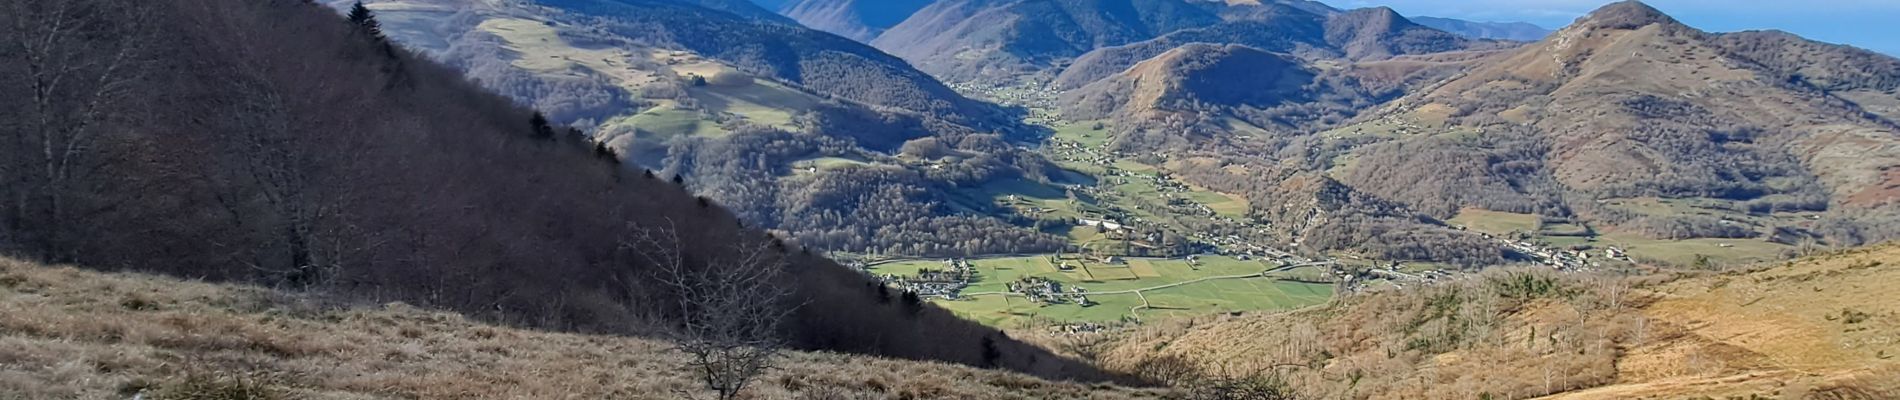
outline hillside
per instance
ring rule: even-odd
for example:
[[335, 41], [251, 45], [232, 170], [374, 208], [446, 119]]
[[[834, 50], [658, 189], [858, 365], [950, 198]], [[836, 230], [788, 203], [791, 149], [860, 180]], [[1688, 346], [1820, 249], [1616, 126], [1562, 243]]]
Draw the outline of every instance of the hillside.
[[[403, 303], [367, 304], [249, 286], [215, 284], [138, 274], [109, 274], [0, 259], [0, 361], [0, 397], [27, 399], [76, 398], [128, 398], [142, 392], [146, 398], [196, 398], [244, 390], [259, 398], [336, 399], [596, 398], [671, 399], [698, 384], [684, 358], [663, 341], [626, 337], [543, 332], [482, 323], [458, 314], [420, 309]], [[750, 391], [754, 398], [807, 399], [906, 397], [924, 399], [1120, 399], [1161, 398], [1167, 392], [1047, 381], [1024, 375], [951, 365], [821, 352], [795, 352]]]
[[[1441, 121], [1449, 130], [1522, 129], [1543, 137], [1550, 148], [1541, 156], [1550, 176], [1566, 190], [1595, 198], [1704, 198], [1736, 204], [1727, 208], [1765, 215], [1780, 212], [1825, 212], [1842, 219], [1862, 219], [1866, 213], [1892, 215], [1896, 178], [1890, 166], [1900, 165], [1900, 126], [1846, 98], [1859, 98], [1876, 105], [1891, 103], [1887, 80], [1867, 76], [1888, 74], [1878, 65], [1892, 65], [1892, 58], [1775, 35], [1747, 34], [1719, 35], [1697, 31], [1641, 3], [1624, 2], [1605, 7], [1540, 42], [1497, 57], [1460, 77], [1407, 96], [1379, 114], [1433, 125]], [[1581, 213], [1611, 225], [1643, 218], [1643, 214], [1572, 203]], [[1891, 232], [1872, 235], [1836, 230], [1822, 234], [1847, 245], [1880, 240]], [[1782, 220], [1757, 224], [1753, 229], [1797, 224]], [[1407, 163], [1388, 159], [1374, 166], [1383, 167]]]
[[1007, 368], [1058, 378], [1107, 379], [1093, 368], [1062, 359], [899, 293], [892, 293], [863, 275], [743, 223], [713, 201], [687, 191], [684, 185], [620, 163], [613, 151], [574, 130], [559, 128], [506, 98], [480, 90], [457, 73], [389, 43], [365, 19], [351, 24], [326, 7], [298, 0], [200, 0], [154, 3], [87, 0], [82, 14], [28, 2], [0, 19], [16, 29], [0, 33], [54, 38], [30, 57], [0, 59], [0, 93], [34, 93], [35, 82], [81, 82], [1, 101], [0, 125], [11, 139], [0, 143], [0, 180], [9, 200], [0, 204], [0, 250], [42, 261], [315, 291], [370, 302], [401, 301], [427, 308], [453, 310], [497, 324], [577, 332], [646, 335], [660, 333], [692, 314], [675, 307], [689, 293], [665, 282], [666, 271], [759, 270], [786, 296], [760, 305], [798, 307], [776, 333], [794, 347]]
[[1064, 101], [1070, 107], [1064, 112], [1068, 117], [1083, 120], [1102, 119], [1125, 114], [1145, 114], [1192, 110], [1202, 104], [1239, 108], [1265, 108], [1309, 102], [1325, 94], [1308, 91], [1319, 75], [1294, 59], [1253, 48], [1234, 45], [1223, 46], [1197, 43], [1176, 48], [1154, 58], [1142, 62], [1119, 74], [1066, 94]]
[[[887, 252], [919, 256], [1052, 250], [1052, 237], [1010, 219], [958, 207], [949, 189], [1001, 179], [1047, 179], [1045, 163], [1005, 142], [1034, 137], [1038, 129], [1000, 118], [1006, 114], [995, 106], [966, 99], [893, 57], [833, 35], [784, 24], [734, 19], [724, 14], [685, 6], [604, 1], [528, 3], [431, 0], [429, 8], [416, 1], [371, 1], [392, 38], [455, 64], [484, 85], [547, 112], [556, 124], [573, 123], [632, 163], [670, 177], [678, 174], [690, 189], [734, 210], [747, 224], [776, 232], [822, 251]], [[908, 160], [897, 154], [904, 143], [924, 138], [974, 156], [947, 160]], [[905, 107], [906, 100], [965, 104], [972, 112]], [[887, 230], [868, 220], [912, 221]], [[903, 195], [866, 197], [872, 187]], [[807, 199], [855, 199], [810, 205]], [[814, 168], [821, 160], [842, 161]]]
[[1218, 371], [1246, 371], [1263, 368], [1279, 372], [1301, 395], [1328, 398], [1546, 398], [1569, 399], [1675, 398], [1888, 398], [1900, 394], [1900, 346], [1891, 339], [1900, 333], [1900, 312], [1886, 289], [1900, 277], [1900, 245], [1892, 244], [1719, 273], [1692, 272], [1680, 277], [1629, 278], [1555, 274], [1542, 271], [1495, 272], [1456, 281], [1362, 293], [1326, 306], [1290, 313], [1210, 317], [1136, 328], [1092, 347], [1106, 366], [1161, 374], [1183, 368]]
[[683, 3], [732, 14], [745, 18], [757, 20], [791, 24], [796, 23], [794, 19], [786, 17], [760, 6], [749, 0], [673, 0]]
[[832, 33], [862, 42], [869, 43], [886, 30], [902, 22], [925, 7], [935, 2], [935, 0], [799, 0], [782, 5], [779, 12], [808, 27]]
[[1386, 7], [1317, 14], [1293, 6], [1270, 4], [1234, 6], [1228, 9], [1227, 21], [1215, 25], [1180, 30], [1150, 40], [1098, 49], [1078, 57], [1055, 78], [1053, 85], [1060, 89], [1075, 89], [1122, 71], [1138, 62], [1157, 56], [1171, 49], [1194, 43], [1237, 44], [1268, 51], [1293, 55], [1308, 63], [1321, 62], [1333, 63], [1374, 61], [1409, 54], [1421, 54], [1496, 48], [1502, 44], [1471, 40], [1416, 24]]
[[1180, 29], [1207, 25], [1220, 21], [1212, 3], [1184, 0], [949, 0], [937, 2], [919, 11], [903, 22], [891, 28], [872, 42], [877, 47], [909, 61], [923, 70], [948, 82], [959, 83], [980, 81], [1010, 83], [1017, 77], [1032, 75], [1065, 60], [1101, 47], [1124, 44], [1148, 39]]
[[[702, 7], [698, 2], [666, 0], [570, 0], [537, 2], [491, 2], [467, 0], [375, 0], [364, 3], [385, 17], [386, 28], [396, 40], [468, 71], [494, 90], [554, 110], [558, 121], [597, 127], [618, 136], [641, 128], [662, 135], [723, 133], [722, 121], [737, 120], [789, 129], [802, 127], [796, 120], [812, 113], [845, 112], [866, 108], [900, 112], [978, 126], [995, 122], [992, 107], [965, 98], [902, 61], [863, 44], [806, 28], [742, 0], [708, 2], [722, 9], [754, 10], [737, 14]], [[332, 1], [342, 8], [351, 1]], [[763, 12], [768, 17], [744, 16]]]

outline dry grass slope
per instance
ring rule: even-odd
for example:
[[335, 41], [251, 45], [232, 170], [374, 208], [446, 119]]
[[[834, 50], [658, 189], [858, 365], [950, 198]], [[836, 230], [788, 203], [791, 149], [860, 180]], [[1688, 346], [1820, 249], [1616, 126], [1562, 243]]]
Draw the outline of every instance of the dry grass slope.
[[1489, 273], [1472, 280], [1347, 297], [1332, 305], [1290, 313], [1208, 317], [1154, 324], [1119, 333], [1109, 345], [1092, 349], [1105, 367], [1154, 375], [1184, 361], [1203, 373], [1276, 371], [1307, 397], [1355, 399], [1474, 398], [1635, 399], [1733, 398], [1824, 399], [1900, 399], [1900, 306], [1890, 289], [1900, 285], [1900, 242], [1723, 273], [1619, 279], [1529, 271]]
[[[127, 398], [144, 389], [148, 396], [217, 390], [226, 393], [262, 393], [294, 399], [552, 399], [561, 398], [676, 399], [677, 391], [695, 389], [696, 382], [665, 342], [635, 338], [551, 333], [505, 328], [474, 322], [457, 315], [392, 304], [379, 307], [344, 307], [309, 296], [275, 292], [254, 287], [212, 284], [135, 274], [107, 274], [0, 259], [0, 399]], [[1051, 382], [1023, 375], [957, 366], [825, 353], [794, 353], [749, 393], [753, 399], [1122, 399], [1158, 397], [1164, 393], [1107, 386]]]

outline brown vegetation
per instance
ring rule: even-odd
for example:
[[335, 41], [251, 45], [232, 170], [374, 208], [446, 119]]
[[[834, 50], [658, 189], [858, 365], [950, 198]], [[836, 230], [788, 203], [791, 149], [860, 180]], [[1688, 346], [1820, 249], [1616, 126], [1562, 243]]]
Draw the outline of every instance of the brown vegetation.
[[[255, 287], [213, 284], [136, 274], [107, 274], [0, 259], [0, 399], [127, 398], [142, 390], [148, 399], [529, 399], [568, 398], [677, 399], [679, 391], [697, 392], [700, 386], [685, 357], [668, 342], [624, 337], [538, 332], [475, 322], [456, 314], [428, 311], [397, 303], [378, 305], [335, 302], [325, 297], [277, 292]], [[866, 399], [1123, 399], [1160, 397], [1164, 392], [1046, 381], [1024, 375], [936, 363], [904, 361], [829, 353], [790, 352], [742, 398], [799, 400]]]
[[1199, 373], [1271, 371], [1304, 397], [1357, 399], [1422, 398], [1682, 398], [1690, 395], [1717, 398], [1888, 398], [1900, 393], [1900, 347], [1893, 339], [1900, 331], [1900, 313], [1887, 290], [1900, 274], [1891, 264], [1900, 258], [1900, 245], [1888, 245], [1715, 274], [1701, 272], [1681, 277], [1616, 277], [1528, 270], [1491, 271], [1460, 281], [1348, 296], [1333, 304], [1285, 314], [1218, 316], [1159, 323], [1120, 331], [1105, 345], [1089, 346], [1106, 366], [1162, 380]]

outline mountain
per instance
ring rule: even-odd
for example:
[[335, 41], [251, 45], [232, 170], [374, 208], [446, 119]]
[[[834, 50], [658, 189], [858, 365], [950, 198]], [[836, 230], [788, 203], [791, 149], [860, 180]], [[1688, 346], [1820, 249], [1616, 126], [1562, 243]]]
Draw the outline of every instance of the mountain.
[[[468, 0], [366, 1], [369, 8], [390, 15], [386, 29], [398, 40], [471, 71], [491, 87], [540, 105], [581, 108], [575, 113], [554, 112], [562, 123], [584, 119], [611, 129], [614, 121], [691, 118], [711, 121], [681, 131], [718, 131], [719, 120], [742, 119], [765, 125], [788, 126], [796, 116], [823, 108], [868, 106], [968, 124], [990, 124], [994, 109], [963, 97], [901, 60], [854, 41], [802, 27], [782, 17], [746, 17], [764, 11], [755, 5], [735, 0], [551, 0], [536, 2], [485, 2]], [[736, 79], [705, 85], [687, 78], [710, 78], [726, 71]], [[736, 14], [702, 7], [709, 4], [723, 10], [755, 10]], [[692, 103], [681, 113], [676, 100]], [[617, 99], [589, 98], [610, 94]]]
[[[1449, 218], [1463, 206], [1550, 214], [1550, 199], [1568, 197], [1556, 211], [1626, 234], [1665, 239], [1782, 237], [1783, 231], [1843, 245], [1872, 243], [1900, 236], [1883, 226], [1900, 212], [1893, 201], [1900, 179], [1891, 166], [1900, 164], [1900, 130], [1891, 118], [1893, 58], [1860, 50], [1816, 43], [1776, 33], [1711, 34], [1691, 28], [1640, 2], [1607, 5], [1541, 41], [1488, 57], [1454, 78], [1416, 90], [1368, 115], [1341, 131], [1366, 132], [1421, 125], [1446, 135], [1478, 135], [1484, 144], [1464, 144], [1440, 135], [1403, 136], [1358, 150], [1344, 182]], [[1488, 151], [1501, 145], [1519, 149], [1507, 164], [1496, 158], [1487, 168], [1442, 169], [1448, 154]], [[1469, 188], [1429, 193], [1424, 190], [1451, 184], [1417, 182], [1473, 181], [1543, 183], [1494, 185], [1499, 196], [1468, 196]], [[1700, 204], [1697, 212], [1641, 205], [1656, 204]]]
[[[1454, 111], [1451, 124], [1475, 126], [1503, 123], [1530, 126], [1555, 141], [1549, 158], [1556, 178], [1572, 189], [1609, 195], [1702, 196], [1746, 200], [1775, 196], [1823, 195], [1832, 205], [1852, 207], [1883, 207], [1898, 179], [1888, 171], [1900, 162], [1896, 124], [1839, 96], [1847, 91], [1891, 100], [1891, 94], [1877, 94], [1882, 83], [1844, 84], [1832, 81], [1852, 70], [1881, 71], [1876, 65], [1892, 65], [1892, 59], [1869, 53], [1846, 53], [1839, 71], [1807, 71], [1823, 77], [1809, 81], [1800, 69], [1823, 59], [1809, 58], [1798, 64], [1764, 55], [1832, 55], [1836, 52], [1803, 53], [1798, 50], [1816, 48], [1809, 42], [1784, 38], [1777, 42], [1747, 36], [1731, 39], [1695, 30], [1639, 2], [1608, 5], [1546, 39], [1513, 52], [1455, 79], [1397, 103], [1393, 109], [1417, 114], [1441, 107]], [[1748, 52], [1730, 51], [1728, 42], [1753, 42]], [[1822, 187], [1791, 186], [1785, 182], [1810, 182], [1812, 176]]]
[[1096, 49], [1078, 57], [1054, 79], [1054, 86], [1061, 89], [1075, 89], [1125, 70], [1139, 62], [1152, 58], [1179, 47], [1195, 43], [1233, 44], [1293, 54], [1313, 54], [1313, 58], [1334, 57], [1338, 56], [1325, 41], [1326, 17], [1294, 8], [1276, 5], [1246, 7], [1245, 19], [1170, 32], [1157, 38], [1133, 43]]
[[871, 42], [877, 47], [907, 60], [921, 69], [949, 82], [968, 82], [980, 80], [1006, 80], [1042, 71], [1058, 62], [1098, 48], [1144, 40], [1181, 29], [1209, 25], [1220, 21], [1215, 4], [1185, 0], [945, 0], [931, 4]]
[[1418, 16], [1409, 18], [1414, 22], [1426, 26], [1476, 39], [1493, 39], [1519, 41], [1535, 41], [1543, 38], [1553, 31], [1533, 24], [1521, 22], [1479, 22], [1447, 18]]
[[812, 28], [836, 34], [862, 42], [869, 43], [886, 30], [902, 22], [925, 7], [931, 5], [936, 0], [800, 0], [784, 4], [779, 9], [782, 14]]
[[1069, 105], [1064, 115], [1081, 120], [1105, 119], [1115, 115], [1163, 113], [1190, 110], [1202, 105], [1239, 108], [1266, 108], [1310, 102], [1322, 95], [1308, 90], [1318, 76], [1318, 72], [1308, 69], [1297, 59], [1244, 46], [1197, 43], [1176, 48], [1154, 58], [1146, 60], [1119, 74], [1065, 94], [1064, 103]]
[[1326, 15], [1316, 14], [1297, 8], [1275, 4], [1230, 8], [1229, 21], [1209, 26], [1179, 30], [1150, 40], [1095, 50], [1078, 57], [1053, 80], [1053, 86], [1062, 89], [1073, 89], [1126, 69], [1136, 63], [1177, 47], [1193, 43], [1236, 44], [1297, 56], [1308, 61], [1345, 59], [1350, 60], [1373, 60], [1408, 54], [1423, 54], [1498, 47], [1498, 44], [1467, 39], [1415, 24], [1387, 8], [1376, 8], [1334, 12]]
[[[0, 250], [44, 262], [264, 285], [314, 293], [341, 304], [378, 304], [399, 301], [505, 325], [603, 335], [657, 335], [722, 310], [689, 306], [714, 273], [748, 271], [765, 295], [748, 305], [787, 311], [786, 321], [769, 331], [792, 347], [1005, 368], [1062, 379], [1100, 380], [1109, 376], [923, 303], [773, 234], [750, 227], [710, 199], [689, 192], [681, 182], [625, 165], [605, 144], [472, 84], [459, 72], [416, 55], [373, 29], [373, 12], [347, 22], [334, 9], [300, 0], [187, 0], [162, 2], [78, 1], [10, 3], [0, 38], [12, 44], [29, 36], [43, 40], [24, 57], [0, 57], [0, 93], [40, 93], [0, 101], [0, 128], [10, 140], [0, 143], [0, 178], [10, 199], [0, 205]], [[187, 332], [170, 340], [200, 348], [272, 350], [233, 340], [245, 334], [179, 319]], [[56, 80], [72, 84], [35, 89], [35, 83]]]
[[1387, 7], [1377, 7], [1352, 10], [1329, 17], [1326, 23], [1325, 40], [1343, 52], [1345, 57], [1353, 60], [1382, 59], [1398, 55], [1432, 53], [1466, 49], [1473, 46], [1474, 42], [1450, 33], [1416, 24]]

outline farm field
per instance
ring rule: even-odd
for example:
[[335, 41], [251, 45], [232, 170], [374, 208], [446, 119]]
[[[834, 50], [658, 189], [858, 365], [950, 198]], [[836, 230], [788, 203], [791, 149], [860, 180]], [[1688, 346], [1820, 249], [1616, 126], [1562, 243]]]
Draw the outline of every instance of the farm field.
[[[1131, 317], [1141, 319], [1161, 317], [1202, 315], [1223, 312], [1291, 309], [1326, 302], [1332, 295], [1332, 285], [1286, 281], [1280, 279], [1297, 277], [1309, 279], [1318, 275], [1317, 268], [1302, 268], [1261, 277], [1238, 279], [1210, 279], [1172, 287], [1145, 291], [1140, 296], [1133, 293], [1111, 294], [1102, 292], [1132, 291], [1207, 278], [1252, 274], [1276, 267], [1277, 263], [1221, 257], [1203, 257], [1197, 267], [1181, 259], [1135, 258], [1116, 264], [1068, 259], [1063, 261], [1080, 266], [1070, 271], [1060, 271], [1047, 255], [971, 260], [978, 272], [975, 282], [963, 291], [965, 298], [957, 300], [933, 299], [936, 303], [965, 317], [998, 327], [1018, 326], [1033, 320], [1061, 322], [1099, 322], [1116, 321]], [[1088, 296], [1096, 304], [1086, 307], [1073, 304], [1044, 304], [1032, 302], [1020, 296], [1005, 296], [1006, 284], [1025, 277], [1043, 277], [1068, 285], [1076, 285], [1098, 294]], [[917, 260], [881, 264], [870, 269], [873, 274], [911, 275], [924, 268], [941, 268], [942, 260]], [[1145, 296], [1151, 308], [1137, 310]]]
[[1446, 222], [1456, 226], [1464, 226], [1473, 231], [1488, 233], [1495, 235], [1503, 235], [1513, 232], [1537, 232], [1540, 218], [1536, 215], [1494, 211], [1472, 208], [1465, 208]]
[[1793, 247], [1757, 239], [1713, 239], [1663, 240], [1646, 238], [1639, 235], [1618, 232], [1607, 234], [1598, 238], [1597, 242], [1618, 246], [1624, 249], [1634, 258], [1660, 260], [1683, 266], [1693, 265], [1698, 256], [1705, 256], [1715, 263], [1734, 264], [1779, 260], [1783, 251]]

